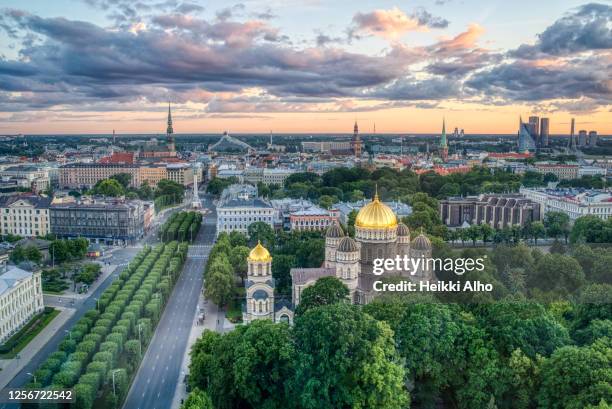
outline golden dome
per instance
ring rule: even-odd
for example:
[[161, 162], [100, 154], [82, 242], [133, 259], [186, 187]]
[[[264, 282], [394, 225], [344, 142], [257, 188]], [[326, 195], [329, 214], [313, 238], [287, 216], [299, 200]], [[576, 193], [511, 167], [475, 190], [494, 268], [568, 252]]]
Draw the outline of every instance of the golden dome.
[[398, 224], [396, 216], [390, 208], [379, 200], [378, 194], [375, 194], [373, 201], [360, 209], [355, 221], [355, 226], [358, 227], [374, 229], [385, 228], [396, 228]]
[[250, 252], [248, 257], [248, 261], [255, 262], [271, 262], [272, 258], [269, 252], [265, 247], [261, 245], [259, 240], [258, 243]]

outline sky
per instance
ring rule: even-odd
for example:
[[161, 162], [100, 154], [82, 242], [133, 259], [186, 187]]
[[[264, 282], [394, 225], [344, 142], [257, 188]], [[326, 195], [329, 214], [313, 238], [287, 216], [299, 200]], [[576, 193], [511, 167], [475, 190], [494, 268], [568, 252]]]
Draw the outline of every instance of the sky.
[[568, 134], [570, 118], [576, 118], [577, 129], [595, 130], [602, 134], [612, 134], [612, 2], [495, 0], [364, 1], [356, 0], [246, 0], [242, 2], [179, 0], [1, 0], [0, 5], [0, 134], [107, 133], [164, 133], [168, 104], [172, 104], [175, 133], [244, 133], [253, 132], [302, 133], [351, 132], [355, 120], [362, 132], [393, 133], [439, 133], [443, 117], [448, 130], [457, 127], [468, 133], [516, 133], [520, 119], [533, 115], [549, 117], [552, 134]]

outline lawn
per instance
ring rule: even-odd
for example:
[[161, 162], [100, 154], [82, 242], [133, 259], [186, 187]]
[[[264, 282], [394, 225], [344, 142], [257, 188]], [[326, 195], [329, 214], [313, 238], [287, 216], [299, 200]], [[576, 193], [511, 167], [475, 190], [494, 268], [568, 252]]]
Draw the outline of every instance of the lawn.
[[45, 307], [44, 311], [33, 317], [21, 330], [0, 346], [0, 359], [9, 359], [13, 358], [38, 334], [59, 314], [59, 310], [49, 307]]

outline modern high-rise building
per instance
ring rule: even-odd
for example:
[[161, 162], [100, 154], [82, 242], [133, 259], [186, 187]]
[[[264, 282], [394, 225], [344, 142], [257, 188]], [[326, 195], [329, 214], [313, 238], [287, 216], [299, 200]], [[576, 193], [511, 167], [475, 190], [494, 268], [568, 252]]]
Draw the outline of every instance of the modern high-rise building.
[[590, 131], [588, 137], [588, 145], [591, 147], [593, 147], [597, 145], [598, 140], [598, 136], [596, 131]]
[[541, 146], [544, 147], [548, 147], [549, 145], [549, 118], [541, 118], [540, 121], [540, 138]]
[[529, 128], [530, 128], [529, 124], [523, 123], [522, 118], [521, 118], [519, 123], [518, 142], [518, 149], [519, 153], [527, 153], [536, 149], [536, 142], [533, 136], [530, 132]]
[[568, 145], [567, 146], [570, 151], [576, 150], [575, 126], [575, 120], [573, 117], [571, 120], [570, 137], [568, 141]]
[[579, 131], [578, 140], [578, 145], [579, 147], [583, 147], [587, 145], [587, 131], [585, 130], [581, 130]]
[[537, 146], [540, 146], [539, 139], [539, 117], [537, 116], [530, 116], [529, 119], [529, 129], [530, 133], [535, 140]]

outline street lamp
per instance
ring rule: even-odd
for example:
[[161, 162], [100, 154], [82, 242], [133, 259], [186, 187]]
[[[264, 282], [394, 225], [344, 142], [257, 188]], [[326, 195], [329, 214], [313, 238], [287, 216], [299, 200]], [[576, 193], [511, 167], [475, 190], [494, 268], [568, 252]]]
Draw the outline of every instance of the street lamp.
[[99, 300], [98, 298], [94, 298], [94, 299], [96, 302], [96, 310], [99, 311]]
[[35, 375], [29, 372], [26, 373], [26, 374], [32, 377], [34, 381], [34, 383], [37, 383], [37, 380]]
[[112, 375], [113, 391], [113, 395], [116, 396], [115, 381], [115, 373], [118, 371], [120, 371], [120, 369], [116, 369], [112, 371]]
[[141, 337], [142, 323], [139, 323], [138, 326], [139, 344], [139, 354], [142, 359], [142, 342]]
[[67, 330], [65, 330], [63, 331], [69, 335], [69, 339], [72, 340], [71, 335], [71, 331]]

